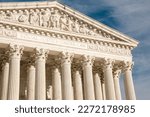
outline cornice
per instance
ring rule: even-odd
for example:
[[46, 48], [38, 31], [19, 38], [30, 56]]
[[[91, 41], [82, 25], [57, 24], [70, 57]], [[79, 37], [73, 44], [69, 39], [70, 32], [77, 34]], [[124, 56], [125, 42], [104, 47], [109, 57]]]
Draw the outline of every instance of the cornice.
[[33, 2], [1, 2], [0, 5], [0, 9], [14, 9], [14, 7], [19, 8], [39, 8], [43, 7], [52, 6], [58, 4], [58, 2], [54, 1], [35, 1]]

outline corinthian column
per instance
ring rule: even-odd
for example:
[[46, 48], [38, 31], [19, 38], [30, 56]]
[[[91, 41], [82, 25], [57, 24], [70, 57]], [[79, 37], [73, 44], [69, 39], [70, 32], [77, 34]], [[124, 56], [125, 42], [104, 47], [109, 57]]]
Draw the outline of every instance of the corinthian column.
[[106, 100], [106, 96], [105, 85], [104, 79], [103, 77], [101, 81], [102, 87], [103, 100]]
[[74, 99], [77, 100], [83, 100], [83, 95], [82, 82], [81, 75], [79, 70], [80, 70], [79, 66], [76, 66], [75, 64], [74, 73], [73, 79], [74, 93]]
[[67, 53], [63, 52], [61, 54], [61, 64], [62, 78], [62, 99], [65, 100], [69, 100], [73, 99], [72, 94], [73, 94], [72, 90], [72, 86], [71, 71], [71, 63], [73, 56], [72, 54], [65, 52]]
[[119, 78], [121, 71], [122, 70], [118, 70], [118, 69], [114, 71], [114, 82], [115, 92], [116, 100], [121, 100], [121, 94], [120, 87]]
[[42, 49], [40, 49], [36, 48], [35, 53], [36, 51], [35, 64], [36, 72], [35, 79], [36, 83], [35, 81], [35, 99], [38, 100], [45, 100], [46, 98], [46, 74], [45, 67], [46, 59], [48, 54], [48, 50]]
[[17, 100], [19, 99], [19, 95], [20, 79], [20, 61], [23, 50], [23, 47], [16, 45], [10, 45], [9, 48], [9, 61], [10, 65], [9, 70], [9, 78], [8, 93], [8, 99], [11, 100]]
[[27, 70], [27, 99], [30, 100], [34, 100], [35, 98], [35, 70], [34, 61], [30, 58], [31, 61], [28, 63]]
[[106, 100], [114, 100], [115, 98], [114, 81], [113, 83], [112, 65], [112, 63], [113, 61], [109, 59], [104, 59], [104, 69], [103, 67], [104, 75], [105, 86], [106, 96]]
[[86, 100], [94, 100], [95, 98], [94, 92], [93, 77], [92, 68], [94, 60], [94, 57], [88, 56], [83, 56], [83, 70], [84, 84], [84, 96]]
[[7, 93], [8, 89], [8, 84], [9, 72], [9, 68], [8, 57], [4, 57], [2, 61], [2, 83], [1, 96], [1, 100], [7, 100], [7, 95], [8, 91]]
[[62, 98], [61, 84], [61, 78], [58, 66], [56, 65], [53, 70], [53, 74], [52, 83], [52, 88], [53, 92], [52, 90], [53, 94], [53, 98], [51, 99], [56, 100], [61, 100]]
[[94, 83], [95, 95], [95, 99], [98, 100], [102, 100], [103, 99], [102, 94], [102, 89], [100, 77], [98, 73], [95, 73], [94, 76]]
[[126, 98], [128, 100], [136, 100], [136, 97], [134, 87], [132, 76], [132, 63], [130, 62], [124, 62], [124, 70], [123, 68], [125, 78], [124, 79], [124, 84], [125, 88]]

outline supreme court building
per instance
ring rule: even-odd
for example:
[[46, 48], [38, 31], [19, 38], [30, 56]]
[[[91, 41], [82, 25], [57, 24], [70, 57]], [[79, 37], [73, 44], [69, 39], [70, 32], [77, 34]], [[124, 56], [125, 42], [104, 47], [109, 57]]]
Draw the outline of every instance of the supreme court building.
[[73, 9], [54, 1], [50, 2], [36, 2], [0, 3], [0, 88], [0, 96], [2, 100], [19, 100], [17, 99], [26, 100], [66, 100], [118, 100], [122, 99], [119, 81], [121, 73], [122, 74], [124, 83], [124, 91], [128, 100], [134, 100], [136, 98], [132, 76], [132, 68], [133, 64], [132, 55], [132, 50], [138, 45], [137, 41], [101, 23], [96, 21]]

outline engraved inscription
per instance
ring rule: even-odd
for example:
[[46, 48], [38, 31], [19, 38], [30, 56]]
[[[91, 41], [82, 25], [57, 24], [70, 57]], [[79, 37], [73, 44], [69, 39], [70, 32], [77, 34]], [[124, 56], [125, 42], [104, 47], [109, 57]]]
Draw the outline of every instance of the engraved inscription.
[[17, 33], [14, 31], [10, 30], [0, 29], [0, 34], [1, 36], [12, 37], [17, 37]]

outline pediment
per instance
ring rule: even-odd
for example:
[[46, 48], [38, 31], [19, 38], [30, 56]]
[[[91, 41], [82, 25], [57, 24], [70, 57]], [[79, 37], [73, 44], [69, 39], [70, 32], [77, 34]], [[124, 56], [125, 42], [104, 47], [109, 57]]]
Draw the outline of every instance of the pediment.
[[59, 32], [63, 32], [75, 35], [80, 35], [86, 37], [96, 38], [98, 40], [100, 39], [106, 41], [111, 41], [119, 43], [124, 43], [130, 45], [134, 47], [137, 46], [138, 42], [131, 38], [125, 35], [98, 22], [76, 11], [57, 2], [40, 2], [32, 3], [28, 2], [28, 3], [1, 3], [0, 8], [0, 22], [16, 25], [29, 28], [37, 28], [55, 31]]

